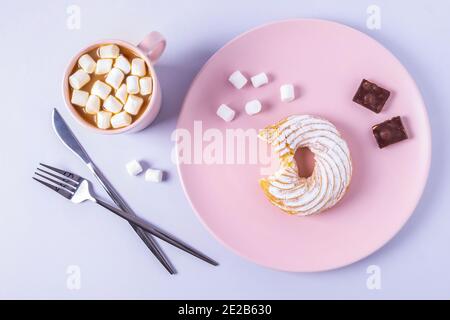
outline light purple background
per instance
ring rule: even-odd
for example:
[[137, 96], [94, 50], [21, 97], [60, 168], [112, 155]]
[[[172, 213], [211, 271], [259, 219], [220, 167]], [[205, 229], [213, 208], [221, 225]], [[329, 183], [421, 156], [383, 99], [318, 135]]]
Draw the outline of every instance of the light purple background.
[[[0, 11], [1, 63], [0, 87], [2, 112], [0, 131], [1, 152], [0, 275], [0, 298], [146, 298], [150, 299], [191, 298], [306, 299], [327, 298], [450, 298], [450, 180], [449, 163], [450, 75], [450, 26], [448, 1], [307, 1], [291, 0], [287, 1], [181, 1], [166, 0], [162, 1], [24, 1], [4, 2]], [[175, 167], [170, 160], [172, 145], [170, 138], [184, 96], [194, 76], [211, 55], [232, 38], [249, 29], [274, 20], [303, 17], [328, 19], [344, 23], [369, 34], [386, 46], [401, 60], [416, 80], [427, 105], [433, 132], [433, 161], [427, 188], [418, 208], [403, 230], [384, 248], [364, 260], [339, 270], [313, 274], [286, 273], [263, 268], [239, 257], [220, 245], [199, 222], [184, 196]], [[118, 38], [136, 43], [150, 30], [160, 30], [168, 40], [167, 50], [157, 67], [164, 94], [162, 111], [152, 127], [138, 134], [110, 137], [91, 134], [76, 124], [65, 109], [60, 88], [65, 63], [83, 46], [101, 38]], [[58, 141], [51, 128], [50, 113], [54, 106], [60, 110], [95, 161], [136, 211], [142, 216], [171, 231], [221, 262], [220, 267], [214, 268], [168, 246], [162, 245], [180, 273], [176, 276], [168, 276], [127, 224], [91, 203], [76, 206], [32, 182], [31, 175], [38, 162], [46, 162], [91, 177], [83, 164]], [[169, 179], [163, 184], [147, 184], [142, 177], [132, 178], [127, 175], [123, 164], [134, 158], [145, 160], [149, 165], [166, 170]], [[382, 11], [382, 29], [373, 31], [366, 28], [366, 10], [369, 4], [378, 4]], [[81, 30], [69, 30], [66, 26], [66, 7], [72, 3], [81, 7]], [[366, 286], [368, 265], [378, 265], [381, 269], [382, 290], [368, 290]], [[68, 290], [66, 269], [70, 264], [81, 267], [81, 290]], [[105, 194], [96, 186], [99, 195]]]

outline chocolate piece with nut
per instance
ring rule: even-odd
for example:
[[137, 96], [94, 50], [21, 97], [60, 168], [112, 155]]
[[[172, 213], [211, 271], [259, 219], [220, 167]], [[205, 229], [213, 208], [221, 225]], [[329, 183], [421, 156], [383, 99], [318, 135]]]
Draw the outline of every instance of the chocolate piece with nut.
[[398, 116], [383, 122], [372, 127], [373, 133], [380, 149], [395, 143], [399, 142], [408, 138], [407, 134], [404, 127], [400, 117]]
[[353, 99], [353, 101], [363, 106], [376, 113], [380, 113], [390, 95], [389, 91], [367, 80], [363, 79]]

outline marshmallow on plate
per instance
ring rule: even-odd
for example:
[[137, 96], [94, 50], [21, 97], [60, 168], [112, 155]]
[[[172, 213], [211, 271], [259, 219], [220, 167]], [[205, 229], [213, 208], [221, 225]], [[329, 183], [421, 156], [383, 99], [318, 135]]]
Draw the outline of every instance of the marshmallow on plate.
[[144, 77], [139, 80], [140, 92], [140, 94], [145, 96], [151, 94], [153, 89], [153, 85], [152, 78], [150, 77]]
[[124, 111], [121, 112], [116, 114], [111, 117], [111, 124], [113, 128], [119, 128], [127, 126], [131, 124], [132, 120], [131, 116], [126, 112]]
[[107, 98], [111, 91], [112, 90], [110, 86], [99, 80], [97, 80], [92, 87], [91, 92], [91, 94], [97, 95], [99, 97], [104, 100], [105, 99]]
[[74, 89], [72, 93], [71, 103], [82, 107], [86, 106], [87, 100], [88, 102], [89, 93], [85, 91], [79, 90]]
[[226, 105], [225, 104], [221, 104], [217, 110], [216, 114], [221, 118], [227, 122], [228, 122], [232, 121], [235, 115], [235, 111]]
[[98, 128], [102, 129], [106, 129], [110, 128], [110, 125], [112, 113], [107, 111], [99, 111], [96, 116], [96, 120]]
[[131, 74], [137, 76], [145, 76], [146, 72], [146, 69], [145, 62], [143, 59], [139, 58], [135, 58], [132, 60], [131, 69]]
[[132, 160], [126, 164], [126, 169], [128, 173], [132, 176], [136, 176], [142, 172], [143, 170], [143, 169], [139, 162], [135, 160]]
[[113, 113], [117, 113], [121, 111], [123, 106], [118, 99], [111, 95], [109, 96], [108, 96], [104, 102], [103, 107], [105, 109]]
[[137, 114], [143, 103], [143, 99], [141, 97], [133, 95], [129, 95], [124, 107], [124, 110], [130, 114], [134, 115], [138, 115]]
[[263, 85], [268, 83], [268, 78], [266, 74], [264, 73], [260, 73], [252, 77], [251, 78], [252, 85], [256, 88], [257, 88]]
[[125, 83], [123, 83], [117, 90], [115, 94], [116, 98], [117, 98], [122, 102], [120, 103], [125, 104], [128, 96], [127, 87]]
[[248, 82], [247, 78], [238, 70], [237, 70], [230, 75], [228, 79], [230, 83], [232, 83], [235, 88], [240, 89]]
[[95, 74], [101, 75], [102, 74], [106, 74], [110, 71], [112, 67], [113, 61], [112, 59], [99, 59], [96, 64]]
[[78, 90], [80, 89], [91, 80], [89, 74], [82, 69], [79, 69], [69, 77], [69, 83], [72, 88]]
[[151, 182], [161, 182], [163, 179], [163, 171], [155, 169], [147, 169], [145, 173], [145, 180]]
[[85, 54], [81, 56], [78, 61], [79, 66], [86, 72], [90, 74], [93, 73], [96, 67], [96, 63], [94, 59], [88, 54]]
[[111, 69], [111, 70], [108, 74], [105, 80], [106, 83], [110, 85], [115, 89], [118, 89], [120, 86], [124, 78], [124, 73], [118, 68], [115, 67]]
[[94, 95], [90, 95], [86, 103], [85, 110], [86, 113], [91, 114], [96, 114], [99, 112], [100, 108], [100, 99], [98, 96]]
[[294, 100], [295, 98], [294, 86], [291, 84], [285, 84], [280, 87], [280, 95], [281, 101], [285, 102], [289, 102]]
[[114, 44], [109, 44], [111, 45], [106, 45], [102, 46], [98, 49], [97, 53], [100, 58], [116, 58], [119, 56], [120, 52], [120, 50], [118, 46]]
[[114, 67], [119, 68], [124, 74], [128, 74], [129, 73], [131, 69], [131, 65], [128, 59], [124, 56], [123, 55], [119, 55], [116, 59], [114, 65]]
[[245, 110], [248, 115], [252, 115], [256, 114], [260, 112], [262, 108], [261, 102], [260, 101], [255, 99], [246, 103], [245, 108]]
[[135, 94], [139, 93], [140, 90], [139, 85], [139, 79], [137, 76], [131, 75], [133, 76], [128, 76], [126, 80], [127, 90], [128, 93], [131, 94]]

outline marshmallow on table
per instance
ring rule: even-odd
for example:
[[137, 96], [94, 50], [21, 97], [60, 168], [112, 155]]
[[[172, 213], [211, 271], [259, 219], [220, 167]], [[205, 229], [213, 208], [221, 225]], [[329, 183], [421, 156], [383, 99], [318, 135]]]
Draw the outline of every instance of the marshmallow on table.
[[252, 115], [256, 114], [260, 112], [262, 108], [262, 106], [259, 100], [253, 100], [248, 102], [247, 102], [245, 106], [245, 110], [247, 114]]
[[150, 77], [144, 77], [139, 80], [140, 94], [145, 96], [151, 94], [153, 89], [153, 85], [152, 78]]
[[101, 75], [102, 74], [106, 74], [110, 71], [112, 67], [113, 61], [112, 59], [99, 59], [96, 64], [95, 74]]
[[90, 74], [93, 73], [96, 68], [96, 63], [94, 59], [88, 54], [85, 54], [81, 56], [78, 61], [79, 66], [86, 72]]
[[123, 55], [119, 55], [116, 59], [114, 65], [114, 67], [119, 68], [124, 74], [128, 74], [129, 73], [131, 69], [131, 65], [128, 59], [124, 56]]
[[117, 98], [122, 102], [120, 103], [125, 104], [127, 100], [128, 95], [127, 88], [126, 84], [124, 82], [117, 90], [115, 94], [116, 98]]
[[131, 75], [133, 76], [128, 76], [126, 80], [127, 90], [128, 93], [131, 94], [136, 94], [140, 92], [139, 83], [139, 79], [137, 76]]
[[111, 91], [112, 90], [110, 86], [99, 80], [97, 80], [94, 84], [91, 90], [91, 94], [97, 95], [99, 97], [104, 100], [107, 98]]
[[112, 113], [107, 111], [99, 111], [96, 116], [96, 120], [98, 128], [102, 129], [106, 129], [110, 128], [111, 122]]
[[121, 112], [116, 114], [111, 117], [111, 124], [113, 128], [119, 128], [127, 126], [131, 124], [132, 120], [131, 116], [126, 112], [124, 111]]
[[232, 121], [235, 115], [235, 111], [226, 105], [225, 104], [221, 104], [217, 110], [216, 114], [221, 118], [227, 122], [228, 122]]
[[124, 78], [124, 73], [118, 68], [115, 67], [111, 69], [111, 70], [108, 74], [105, 80], [106, 83], [110, 85], [115, 89], [118, 89], [120, 86]]
[[90, 81], [90, 77], [88, 73], [81, 69], [79, 69], [69, 77], [69, 83], [72, 88], [78, 90], [80, 89], [86, 84]]
[[103, 108], [113, 113], [117, 113], [121, 111], [123, 106], [118, 99], [111, 95], [107, 97], [103, 104]]
[[257, 88], [263, 85], [268, 83], [268, 78], [266, 74], [264, 73], [260, 73], [252, 77], [251, 78], [252, 85], [256, 88]]
[[83, 107], [85, 106], [88, 100], [89, 94], [89, 93], [85, 91], [79, 90], [74, 89], [72, 93], [71, 103], [75, 105], [77, 105]]
[[291, 84], [285, 84], [280, 87], [280, 95], [281, 101], [285, 102], [289, 102], [294, 100], [295, 98], [294, 86]]
[[161, 182], [163, 179], [163, 171], [155, 169], [147, 169], [145, 173], [145, 180], [151, 182]]
[[132, 160], [126, 164], [126, 169], [128, 173], [132, 176], [136, 176], [142, 172], [143, 170], [143, 169], [139, 162], [135, 160]]
[[100, 99], [98, 96], [94, 95], [90, 95], [86, 103], [85, 108], [85, 112], [89, 114], [96, 114], [99, 112], [100, 108]]
[[130, 114], [135, 115], [139, 112], [139, 110], [143, 103], [143, 99], [140, 97], [133, 95], [129, 95], [124, 107], [124, 110]]
[[100, 58], [116, 58], [119, 56], [120, 52], [120, 50], [118, 46], [114, 44], [109, 44], [111, 45], [106, 45], [102, 46], [98, 49], [97, 53]]
[[145, 76], [146, 72], [146, 69], [145, 62], [143, 59], [139, 58], [135, 58], [132, 60], [131, 69], [131, 74], [137, 76]]
[[238, 70], [231, 74], [228, 79], [233, 85], [235, 88], [240, 89], [248, 82], [247, 78]]

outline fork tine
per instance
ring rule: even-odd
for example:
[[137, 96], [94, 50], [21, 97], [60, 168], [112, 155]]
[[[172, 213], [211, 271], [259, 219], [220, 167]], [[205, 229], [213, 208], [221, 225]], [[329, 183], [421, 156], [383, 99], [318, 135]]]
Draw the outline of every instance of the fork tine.
[[45, 179], [51, 182], [56, 185], [65, 189], [70, 192], [72, 192], [76, 190], [76, 187], [74, 187], [70, 185], [68, 185], [60, 181], [55, 180], [51, 178], [41, 174], [37, 172], [35, 172], [35, 176], [36, 175]]
[[58, 175], [56, 175], [52, 173], [47, 171], [40, 168], [37, 168], [37, 170], [38, 170], [45, 173], [46, 174], [64, 182], [65, 183], [69, 184], [70, 186], [77, 187], [78, 185], [78, 183], [74, 181]]
[[39, 179], [34, 177], [31, 177], [35, 180], [40, 183], [44, 185], [68, 199], [70, 199], [72, 198], [72, 194], [68, 191], [64, 189], [57, 187]]
[[38, 163], [42, 166], [49, 169], [54, 171], [64, 176], [77, 182], [79, 182], [83, 179], [81, 177], [68, 171], [65, 171], [42, 163]]

